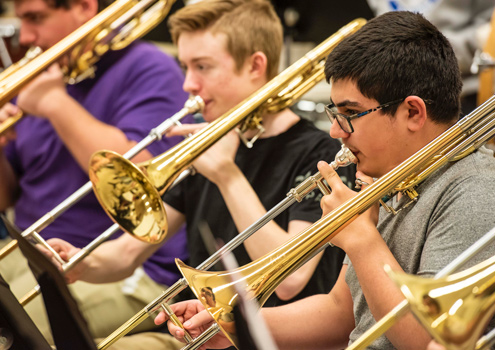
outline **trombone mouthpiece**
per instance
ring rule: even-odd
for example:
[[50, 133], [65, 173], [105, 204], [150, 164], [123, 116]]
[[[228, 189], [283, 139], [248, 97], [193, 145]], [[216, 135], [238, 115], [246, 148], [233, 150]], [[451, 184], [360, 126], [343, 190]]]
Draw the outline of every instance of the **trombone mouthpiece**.
[[196, 95], [191, 95], [185, 103], [184, 107], [190, 111], [190, 113], [192, 113], [201, 112], [204, 108], [204, 102], [202, 98], [200, 96]]
[[336, 154], [334, 162], [333, 160], [330, 165], [335, 169], [339, 169], [338, 168], [347, 166], [351, 164], [355, 164], [357, 163], [357, 159], [353, 153], [344, 145], [342, 145], [340, 151]]

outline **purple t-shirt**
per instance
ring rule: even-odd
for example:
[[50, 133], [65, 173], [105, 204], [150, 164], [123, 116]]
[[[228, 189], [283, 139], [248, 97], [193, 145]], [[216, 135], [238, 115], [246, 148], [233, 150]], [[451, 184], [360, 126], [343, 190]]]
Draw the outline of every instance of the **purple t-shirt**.
[[[81, 104], [95, 117], [105, 123], [115, 126], [124, 131], [128, 138], [138, 142], [148, 135], [149, 131], [182, 108], [188, 95], [182, 90], [183, 74], [173, 58], [166, 55], [150, 44], [142, 42], [135, 42], [126, 49], [107, 53], [97, 64], [96, 78], [88, 79], [66, 88], [70, 95]], [[24, 230], [88, 181], [88, 174], [81, 169], [61, 140], [50, 123], [45, 119], [26, 116], [16, 125], [17, 139], [5, 148], [6, 155], [18, 175], [21, 192], [15, 206], [16, 224]], [[112, 223], [101, 207], [92, 192], [86, 196], [41, 232], [45, 239], [56, 237], [63, 239], [78, 247], [83, 247], [109, 227]], [[168, 285], [176, 281], [179, 275], [174, 262], [175, 258], [187, 259], [186, 235], [184, 231], [178, 233], [159, 249], [144, 265], [145, 270], [154, 281]], [[147, 148], [154, 156], [162, 153], [172, 146], [181, 141], [181, 138], [165, 138], [152, 144]]]

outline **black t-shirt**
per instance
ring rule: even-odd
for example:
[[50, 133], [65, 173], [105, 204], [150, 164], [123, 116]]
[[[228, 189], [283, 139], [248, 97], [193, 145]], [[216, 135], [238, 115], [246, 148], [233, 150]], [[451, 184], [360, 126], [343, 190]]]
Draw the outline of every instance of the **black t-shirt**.
[[[258, 139], [250, 150], [241, 143], [234, 161], [242, 171], [267, 210], [272, 208], [285, 198], [290, 189], [295, 187], [309, 176], [317, 172], [317, 162], [321, 160], [331, 162], [341, 147], [339, 142], [317, 128], [307, 120], [302, 119], [285, 132], [273, 137]], [[189, 264], [195, 268], [210, 256], [198, 230], [198, 224], [206, 222], [216, 238], [226, 243], [237, 235], [238, 231], [217, 186], [199, 174], [186, 179], [166, 193], [164, 197], [165, 202], [186, 216], [188, 245], [190, 256]], [[292, 300], [285, 302], [277, 298], [275, 294], [264, 304], [267, 306], [281, 305], [310, 295], [328, 292], [336, 281], [342, 265], [344, 254], [339, 248], [327, 248], [314, 274], [304, 289]], [[304, 198], [301, 203], [295, 203], [273, 220], [286, 231], [291, 220], [299, 220], [314, 222], [321, 218], [322, 213], [319, 202], [322, 195], [317, 189]], [[234, 250], [234, 254], [240, 266], [252, 262], [243, 244]], [[337, 170], [345, 183], [349, 185], [354, 183], [355, 167], [351, 166]]]

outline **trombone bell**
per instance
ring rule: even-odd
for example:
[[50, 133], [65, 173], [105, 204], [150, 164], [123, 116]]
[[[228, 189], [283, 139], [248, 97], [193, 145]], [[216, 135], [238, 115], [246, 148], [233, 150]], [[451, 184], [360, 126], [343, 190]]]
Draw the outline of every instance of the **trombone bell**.
[[238, 339], [235, 330], [235, 324], [233, 314], [233, 309], [237, 302], [238, 295], [233, 287], [232, 283], [238, 283], [240, 281], [232, 282], [232, 278], [229, 272], [209, 272], [195, 269], [184, 264], [180, 259], [176, 259], [176, 263], [180, 271], [186, 280], [190, 288], [194, 293], [197, 298], [201, 301], [205, 308], [210, 314], [221, 329], [226, 337], [238, 348]]
[[390, 277], [398, 285], [408, 301], [412, 311], [416, 317], [435, 339], [450, 350], [464, 350], [475, 349], [478, 340], [495, 312], [495, 257], [464, 271], [441, 279], [429, 279], [403, 273], [394, 272], [387, 266], [386, 270]]
[[167, 219], [162, 200], [158, 192], [145, 178], [137, 166], [111, 151], [98, 151], [91, 158], [89, 175], [94, 189], [94, 193], [106, 212], [114, 222], [119, 224], [126, 231], [142, 241], [150, 243], [159, 243], [165, 239], [167, 232]]

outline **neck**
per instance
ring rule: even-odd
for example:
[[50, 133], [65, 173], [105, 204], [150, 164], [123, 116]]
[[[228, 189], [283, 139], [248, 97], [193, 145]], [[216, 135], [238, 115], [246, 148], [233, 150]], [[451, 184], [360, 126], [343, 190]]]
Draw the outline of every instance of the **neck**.
[[268, 113], [263, 116], [263, 124], [265, 131], [261, 137], [263, 138], [268, 137], [272, 137], [280, 134], [287, 131], [289, 129], [299, 121], [301, 118], [294, 113], [289, 109], [288, 108], [276, 113]]

